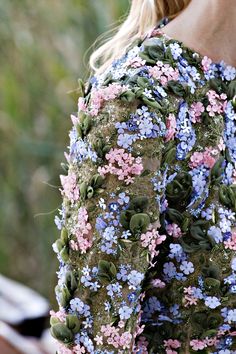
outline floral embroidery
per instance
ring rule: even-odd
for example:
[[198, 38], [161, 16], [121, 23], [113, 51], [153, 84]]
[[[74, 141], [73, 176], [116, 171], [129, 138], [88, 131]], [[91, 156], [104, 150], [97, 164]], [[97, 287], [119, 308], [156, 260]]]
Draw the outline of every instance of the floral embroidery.
[[70, 144], [66, 153], [64, 168], [66, 175], [60, 175], [62, 204], [54, 221], [60, 231], [60, 237], [52, 244], [59, 260], [58, 283], [55, 290], [59, 309], [51, 312], [51, 333], [59, 341], [58, 354], [130, 354], [166, 353], [171, 354], [194, 353], [225, 354], [236, 353], [236, 255], [236, 69], [222, 62], [217, 63], [187, 47], [181, 42], [164, 35], [160, 28], [168, 19], [164, 20], [144, 38], [136, 42], [101, 75], [91, 77], [86, 84], [80, 83], [81, 96], [78, 100], [78, 115], [71, 115], [72, 127], [69, 133]]
[[98, 171], [102, 176], [103, 176], [108, 173], [112, 174], [117, 175], [119, 180], [123, 180], [128, 184], [133, 183], [134, 179], [133, 175], [138, 175], [142, 172], [143, 168], [141, 161], [142, 161], [141, 158], [134, 158], [130, 153], [126, 153], [124, 149], [111, 149], [105, 156], [109, 164], [102, 167], [99, 166]]

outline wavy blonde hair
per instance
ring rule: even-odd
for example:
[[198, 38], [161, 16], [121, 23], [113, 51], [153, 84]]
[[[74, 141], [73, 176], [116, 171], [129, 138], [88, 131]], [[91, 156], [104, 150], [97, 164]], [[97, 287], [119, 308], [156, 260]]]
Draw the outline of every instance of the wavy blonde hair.
[[[125, 21], [108, 32], [107, 33], [116, 31], [115, 35], [104, 41], [102, 45], [95, 50], [91, 55], [89, 61], [91, 69], [97, 74], [105, 70], [112, 61], [124, 54], [131, 43], [137, 39], [141, 38], [147, 34], [149, 30], [155, 27], [158, 21], [159, 21], [164, 17], [171, 19], [175, 17], [183, 10], [187, 7], [191, 0], [132, 0], [130, 10]], [[94, 44], [99, 41], [99, 37]]]

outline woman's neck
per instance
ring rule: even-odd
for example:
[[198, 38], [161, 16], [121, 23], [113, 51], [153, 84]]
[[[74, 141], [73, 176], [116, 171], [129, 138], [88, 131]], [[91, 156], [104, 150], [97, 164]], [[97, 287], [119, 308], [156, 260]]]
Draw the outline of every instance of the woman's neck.
[[213, 59], [213, 61], [217, 62], [223, 59], [227, 63], [236, 67], [236, 43], [235, 39], [236, 27], [236, 0], [192, 0], [185, 10], [179, 15], [165, 26], [163, 30], [166, 34], [173, 38], [180, 40], [187, 46], [192, 48], [203, 55], [206, 55]]

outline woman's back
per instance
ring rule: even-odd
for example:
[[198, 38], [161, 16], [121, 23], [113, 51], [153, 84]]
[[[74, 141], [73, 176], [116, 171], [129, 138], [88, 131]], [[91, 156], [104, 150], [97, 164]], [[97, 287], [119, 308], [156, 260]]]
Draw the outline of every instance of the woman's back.
[[235, 332], [236, 314], [236, 152], [236, 117], [235, 113], [236, 69], [222, 62], [215, 63], [176, 40], [169, 38], [159, 29], [155, 29], [145, 40], [135, 44], [125, 56], [113, 63], [104, 74], [93, 78], [79, 101], [79, 117], [72, 116], [73, 127], [70, 132], [69, 152], [65, 154], [67, 162], [67, 176], [61, 176], [63, 202], [57, 222], [62, 237], [53, 245], [60, 261], [59, 281], [56, 291], [60, 311], [51, 315], [52, 333], [62, 344], [59, 353], [189, 353], [197, 351], [204, 353], [233, 353], [236, 349]]

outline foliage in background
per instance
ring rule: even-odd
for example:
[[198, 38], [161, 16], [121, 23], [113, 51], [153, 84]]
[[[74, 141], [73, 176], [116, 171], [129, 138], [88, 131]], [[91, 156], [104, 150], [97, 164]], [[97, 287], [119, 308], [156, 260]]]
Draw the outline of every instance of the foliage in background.
[[111, 1], [105, 0], [1, 0], [0, 5], [0, 92], [0, 137], [0, 178], [1, 192], [0, 215], [0, 273], [27, 284], [52, 299], [57, 263], [51, 245], [58, 236], [58, 231], [54, 223], [55, 210], [60, 206], [61, 198], [57, 187], [60, 187], [59, 174], [64, 174], [59, 163], [64, 162], [64, 152], [69, 141], [68, 132], [71, 126], [70, 113], [75, 112], [77, 107], [67, 92], [76, 88], [78, 77], [86, 78], [88, 73], [85, 63], [88, 59], [88, 55], [83, 61], [86, 51], [100, 34], [107, 30], [112, 23], [125, 13], [129, 4], [128, 0]]

